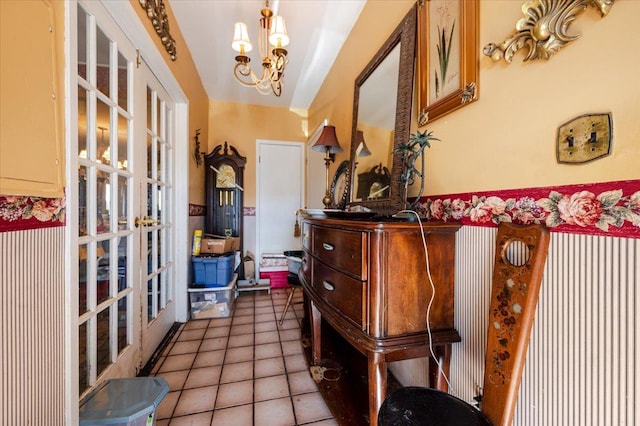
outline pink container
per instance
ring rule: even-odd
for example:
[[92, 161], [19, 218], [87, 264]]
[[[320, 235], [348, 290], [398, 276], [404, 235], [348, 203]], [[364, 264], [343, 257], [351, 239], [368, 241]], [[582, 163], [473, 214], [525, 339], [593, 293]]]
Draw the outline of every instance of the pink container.
[[278, 271], [266, 271], [260, 270], [260, 279], [266, 279], [266, 278], [270, 279], [270, 284], [271, 288], [278, 288], [289, 287], [287, 280], [288, 270]]

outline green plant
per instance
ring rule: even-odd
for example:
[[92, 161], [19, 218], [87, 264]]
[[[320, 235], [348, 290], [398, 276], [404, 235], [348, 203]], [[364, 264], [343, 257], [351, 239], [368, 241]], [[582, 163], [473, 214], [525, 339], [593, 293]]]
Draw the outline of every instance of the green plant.
[[455, 25], [455, 20], [452, 25], [448, 40], [446, 36], [444, 26], [441, 30], [438, 25], [438, 32], [440, 36], [436, 46], [438, 54], [438, 58], [440, 69], [441, 77], [439, 80], [437, 70], [435, 73], [436, 97], [439, 97], [440, 91], [446, 83], [446, 78], [449, 62]]
[[[405, 201], [408, 187], [415, 183], [416, 176], [420, 178], [420, 189], [415, 201], [408, 205], [408, 209], [413, 209], [419, 201], [424, 189], [424, 175], [425, 171], [424, 162], [424, 150], [431, 147], [430, 141], [439, 139], [433, 136], [433, 132], [426, 130], [423, 132], [418, 131], [414, 134], [411, 134], [407, 143], [401, 143], [394, 151], [401, 153], [402, 159], [402, 172], [400, 177], [401, 181], [404, 186]], [[416, 167], [415, 164], [419, 157], [421, 160], [421, 167], [419, 171]]]

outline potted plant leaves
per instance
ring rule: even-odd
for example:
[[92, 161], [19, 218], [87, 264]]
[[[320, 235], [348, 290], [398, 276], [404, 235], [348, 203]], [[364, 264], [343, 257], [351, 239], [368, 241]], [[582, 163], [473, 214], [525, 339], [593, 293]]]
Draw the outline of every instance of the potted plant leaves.
[[[435, 138], [432, 131], [425, 130], [424, 132], [418, 131], [410, 136], [409, 140], [405, 143], [401, 143], [394, 151], [400, 152], [402, 157], [402, 172], [400, 177], [401, 181], [404, 186], [404, 196], [407, 209], [413, 210], [419, 201], [424, 189], [424, 183], [425, 167], [424, 154], [425, 148], [431, 148], [430, 141], [439, 139]], [[406, 202], [408, 187], [414, 185], [416, 177], [420, 178], [420, 188], [415, 200], [411, 203]], [[420, 169], [416, 168], [416, 162], [419, 157], [421, 161], [421, 165]]]

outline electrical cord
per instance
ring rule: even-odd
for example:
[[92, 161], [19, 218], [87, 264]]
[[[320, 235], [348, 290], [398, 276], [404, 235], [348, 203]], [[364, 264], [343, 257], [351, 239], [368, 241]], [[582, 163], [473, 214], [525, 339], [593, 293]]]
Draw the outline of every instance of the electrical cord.
[[435, 353], [433, 346], [432, 335], [430, 323], [430, 312], [435, 296], [435, 291], [436, 291], [430, 271], [430, 267], [429, 260], [427, 243], [421, 219], [417, 212], [410, 210], [401, 210], [394, 215], [394, 216], [406, 213], [414, 214], [419, 224], [425, 257], [426, 269], [428, 280], [432, 290], [430, 299], [428, 303], [426, 314], [426, 322], [429, 341], [429, 346], [430, 354], [437, 364], [440, 373], [445, 380], [451, 394], [456, 395], [450, 382], [442, 367], [441, 363]]

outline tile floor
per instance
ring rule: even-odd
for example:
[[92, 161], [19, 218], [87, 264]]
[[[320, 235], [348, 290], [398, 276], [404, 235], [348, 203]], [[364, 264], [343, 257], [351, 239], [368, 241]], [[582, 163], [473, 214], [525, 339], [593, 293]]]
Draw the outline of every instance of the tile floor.
[[231, 317], [206, 320], [193, 320], [182, 325], [152, 370], [152, 375], [165, 377], [171, 389], [156, 411], [157, 425], [211, 425], [248, 426], [337, 425], [310, 375], [300, 338], [300, 320], [303, 315], [301, 290], [296, 291], [293, 308], [289, 310], [281, 327], [278, 321], [286, 303], [287, 291], [283, 289], [273, 289], [270, 296], [266, 291], [241, 293], [237, 299]]

